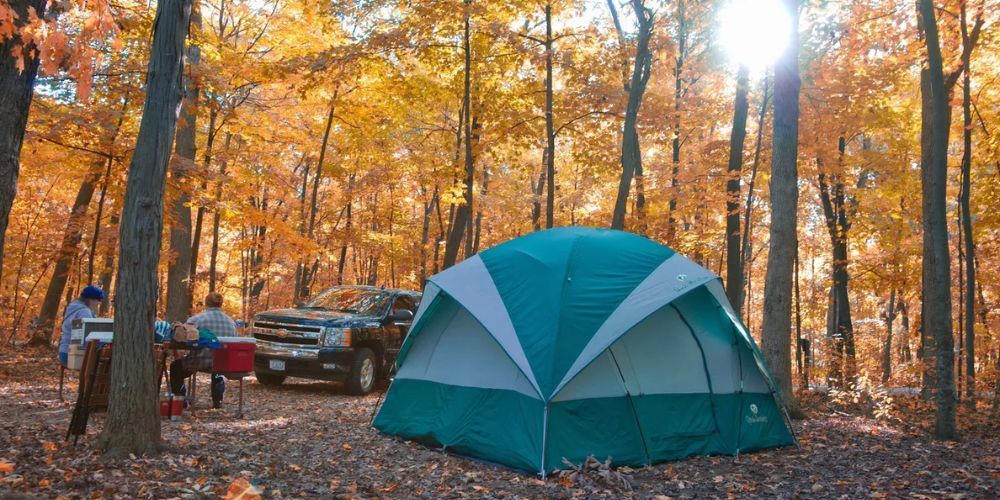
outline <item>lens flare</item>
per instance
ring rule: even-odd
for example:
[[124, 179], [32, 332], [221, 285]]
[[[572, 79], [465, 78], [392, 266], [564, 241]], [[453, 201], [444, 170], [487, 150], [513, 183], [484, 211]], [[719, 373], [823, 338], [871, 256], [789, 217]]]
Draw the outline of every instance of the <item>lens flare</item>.
[[735, 63], [745, 65], [752, 69], [761, 69], [771, 64], [780, 56], [787, 45], [791, 31], [792, 18], [784, 4], [778, 0], [731, 0], [720, 10], [718, 37], [727, 54]]

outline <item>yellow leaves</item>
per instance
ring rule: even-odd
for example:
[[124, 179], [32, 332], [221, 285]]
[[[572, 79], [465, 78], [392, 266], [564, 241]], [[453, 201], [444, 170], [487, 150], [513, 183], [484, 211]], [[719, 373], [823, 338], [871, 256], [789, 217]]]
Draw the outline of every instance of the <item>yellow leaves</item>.
[[10, 462], [0, 460], [0, 473], [5, 474], [11, 474], [14, 470], [15, 464]]
[[344, 443], [342, 446], [343, 450], [348, 451], [350, 451], [352, 448], [350, 444], [348, 443]]
[[238, 478], [230, 484], [223, 496], [223, 500], [258, 500], [262, 499], [262, 492], [244, 478]]

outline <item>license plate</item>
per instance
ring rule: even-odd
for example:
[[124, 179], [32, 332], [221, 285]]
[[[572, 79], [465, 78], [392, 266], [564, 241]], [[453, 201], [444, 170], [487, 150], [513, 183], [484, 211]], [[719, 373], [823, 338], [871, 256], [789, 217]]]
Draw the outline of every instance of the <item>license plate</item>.
[[285, 362], [282, 360], [269, 360], [269, 369], [277, 371], [285, 371]]

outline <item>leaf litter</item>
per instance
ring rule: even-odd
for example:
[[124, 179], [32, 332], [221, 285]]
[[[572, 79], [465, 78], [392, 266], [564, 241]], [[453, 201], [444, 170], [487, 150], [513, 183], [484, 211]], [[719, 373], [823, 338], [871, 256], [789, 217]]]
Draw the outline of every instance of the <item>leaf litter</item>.
[[811, 418], [794, 423], [800, 446], [732, 456], [699, 457], [641, 468], [611, 467], [608, 457], [591, 456], [582, 464], [564, 463], [565, 470], [542, 479], [536, 476], [447, 454], [419, 444], [382, 435], [368, 425], [381, 393], [361, 397], [349, 396], [337, 385], [296, 379], [278, 388], [245, 382], [246, 418], [236, 419], [236, 388], [232, 385], [223, 410], [208, 409], [208, 396], [202, 391], [196, 415], [186, 413], [181, 422], [162, 422], [162, 437], [169, 450], [157, 456], [106, 461], [91, 446], [103, 425], [103, 414], [95, 415], [77, 447], [63, 441], [75, 397], [75, 381], [71, 375], [65, 403], [57, 399], [58, 369], [50, 354], [0, 353], [0, 497], [8, 494], [58, 498], [212, 498], [245, 499], [293, 497], [377, 498], [677, 498], [746, 496], [832, 498], [848, 496], [936, 498], [1000, 498], [1000, 419], [983, 403], [976, 414], [960, 413], [963, 441], [939, 442], [928, 438], [933, 421], [933, 406], [914, 397], [895, 397], [890, 418], [883, 418], [826, 394], [806, 393], [801, 404]]

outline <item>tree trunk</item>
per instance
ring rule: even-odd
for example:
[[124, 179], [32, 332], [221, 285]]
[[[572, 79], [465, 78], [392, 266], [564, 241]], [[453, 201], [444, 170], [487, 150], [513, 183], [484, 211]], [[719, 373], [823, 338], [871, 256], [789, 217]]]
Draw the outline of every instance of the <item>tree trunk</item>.
[[[649, 45], [653, 27], [653, 15], [644, 6], [642, 0], [631, 0], [638, 24], [638, 30], [636, 36], [636, 50], [632, 72], [629, 82], [624, 86], [628, 96], [622, 134], [622, 149], [621, 158], [622, 172], [611, 224], [611, 229], [624, 230], [628, 197], [633, 177], [637, 171], [641, 172], [641, 152], [636, 123], [650, 74], [652, 55]], [[608, 4], [616, 20], [617, 16], [613, 0], [608, 0]], [[616, 24], [620, 40], [624, 39], [620, 26]]]
[[976, 404], [975, 345], [975, 311], [976, 271], [975, 246], [970, 203], [971, 189], [972, 126], [971, 101], [970, 53], [971, 49], [966, 17], [966, 5], [964, 1], [961, 5], [961, 28], [963, 43], [964, 66], [963, 85], [963, 153], [961, 167], [961, 190], [959, 199], [965, 259], [965, 272], [964, 314], [965, 346], [966, 403], [973, 412]]
[[900, 344], [900, 361], [904, 363], [908, 363], [912, 361], [912, 354], [910, 348], [910, 331], [909, 311], [907, 303], [900, 298], [898, 305], [899, 313], [901, 316], [901, 331], [900, 340], [896, 343]]
[[921, 0], [919, 4], [926, 46], [931, 94], [931, 122], [930, 161], [922, 171], [924, 249], [922, 286], [925, 304], [924, 323], [933, 336], [936, 350], [935, 399], [937, 407], [934, 436], [939, 439], [957, 439], [953, 343], [951, 309], [950, 278], [950, 264], [946, 212], [947, 153], [950, 119], [948, 98], [944, 82], [943, 65], [933, 1]]
[[[853, 325], [849, 298], [848, 245], [848, 234], [850, 223], [845, 206], [845, 188], [840, 172], [831, 176], [832, 187], [827, 181], [827, 174], [821, 171], [819, 175], [820, 198], [832, 248], [830, 307], [827, 334], [835, 348], [835, 353], [840, 359], [835, 360], [834, 367], [843, 367], [842, 373], [837, 370], [832, 371], [831, 382], [841, 385], [853, 380], [855, 375], [855, 349], [853, 335]], [[843, 171], [843, 157], [846, 145], [845, 137], [841, 136], [838, 141], [838, 169]]]
[[[203, 228], [204, 220], [206, 210], [205, 203], [200, 203], [197, 210], [193, 232], [189, 275], [191, 284], [190, 287], [192, 295], [195, 288]], [[210, 110], [205, 151], [203, 158], [203, 166], [202, 170], [203, 174], [207, 176], [211, 166], [213, 147], [217, 132], [216, 126], [217, 116], [217, 111], [214, 107]], [[201, 189], [203, 197], [208, 185], [207, 180], [203, 180]]]
[[742, 315], [743, 275], [743, 263], [741, 259], [740, 199], [743, 152], [746, 135], [746, 125], [749, 107], [747, 96], [749, 80], [749, 69], [741, 65], [738, 71], [736, 93], [734, 103], [733, 127], [731, 132], [728, 171], [726, 209], [726, 285], [727, 295], [738, 317]]
[[[545, 6], [546, 39], [545, 40], [545, 62], [546, 66], [545, 89], [546, 98], [545, 109], [546, 131], [546, 143], [545, 166], [547, 187], [546, 210], [546, 228], [552, 228], [554, 224], [555, 170], [554, 164], [555, 148], [555, 139], [553, 105], [553, 40], [552, 33], [551, 0]], [[478, 248], [478, 228], [477, 231], [477, 241], [476, 248]]]
[[162, 237], [163, 197], [166, 174], [182, 91], [183, 52], [191, 10], [191, 0], [159, 0], [154, 24], [143, 113], [127, 181], [120, 233], [118, 281], [114, 322], [114, 344], [108, 414], [98, 445], [112, 458], [126, 456], [131, 453], [139, 455], [158, 452], [161, 447], [156, 375], [153, 348], [153, 329], [158, 291], [157, 274]]
[[[483, 214], [481, 204], [477, 210], [477, 214], [475, 222], [475, 227], [472, 250], [472, 254], [475, 254], [479, 252], [480, 245], [481, 229]], [[483, 187], [482, 196], [487, 196], [489, 184], [489, 168], [484, 168], [483, 173]]]
[[687, 48], [687, 26], [683, 1], [678, 1], [677, 14], [678, 23], [677, 36], [677, 54], [673, 73], [674, 79], [674, 99], [673, 108], [674, 114], [672, 122], [671, 161], [670, 196], [668, 203], [667, 241], [671, 246], [675, 245], [677, 221], [677, 201], [679, 193], [678, 179], [681, 153], [681, 103], [683, 96], [683, 74]]
[[[334, 91], [331, 102], [323, 136], [315, 174], [313, 178], [313, 183], [310, 198], [309, 214], [308, 223], [306, 229], [306, 235], [308, 239], [312, 240], [314, 236], [316, 219], [319, 208], [318, 203], [318, 196], [319, 186], [321, 182], [324, 162], [335, 112], [339, 88]], [[299, 285], [297, 286], [299, 294], [307, 294], [308, 284], [312, 281], [311, 268], [307, 261], [300, 262], [301, 270], [301, 280]], [[296, 302], [307, 297], [301, 295], [296, 297]]]
[[95, 185], [99, 180], [105, 163], [96, 159], [81, 183], [71, 211], [60, 249], [55, 259], [54, 271], [42, 303], [41, 310], [39, 314], [39, 329], [45, 336], [46, 344], [51, 343], [55, 323], [69, 274], [71, 264], [77, 255], [79, 245], [82, 240], [83, 232], [87, 212], [94, 193]]
[[801, 298], [800, 293], [800, 263], [798, 251], [796, 247], [794, 277], [794, 306], [795, 322], [796, 342], [795, 344], [797, 369], [799, 373], [801, 382], [800, 386], [800, 390], [807, 390], [809, 386], [807, 370], [803, 361], [803, 357], [808, 351], [808, 343], [803, 340], [802, 333]]
[[[0, 152], [0, 273], [2, 273], [5, 237], [13, 202], [16, 196], [19, 171], [19, 159], [34, 89], [34, 83], [39, 64], [38, 49], [33, 42], [22, 45], [22, 40], [18, 34], [0, 39], [0, 111]], [[44, 0], [12, 0], [7, 2], [19, 19], [24, 20], [28, 18], [29, 9], [33, 9], [38, 17], [43, 17], [48, 2]], [[14, 30], [22, 28], [21, 23], [15, 23]]]
[[[200, 61], [200, 50], [193, 40], [188, 40], [186, 55], [187, 71], [183, 78], [184, 86], [184, 95], [178, 119], [175, 143], [175, 156], [170, 166], [173, 183], [177, 187], [178, 194], [172, 206], [173, 222], [170, 228], [170, 259], [168, 269], [166, 304], [166, 320], [171, 321], [185, 321], [190, 315], [192, 304], [191, 276], [190, 272], [192, 259], [192, 225], [189, 190], [190, 174], [195, 161], [197, 120], [200, 90], [198, 84], [197, 68]], [[197, 8], [193, 8], [191, 23], [197, 28], [200, 22]]]
[[[749, 275], [748, 261], [750, 256], [751, 240], [751, 233], [750, 233], [756, 180], [759, 166], [764, 127], [770, 94], [767, 76], [765, 75], [763, 86], [763, 95], [758, 120], [755, 148], [745, 205], [740, 253], [741, 267], [744, 271], [745, 275]], [[744, 297], [750, 294], [748, 280], [744, 278], [744, 283], [741, 284], [741, 291], [745, 289]]]
[[419, 286], [422, 290], [425, 285], [428, 276], [427, 269], [427, 246], [429, 242], [430, 230], [430, 222], [431, 216], [438, 201], [439, 191], [439, 186], [435, 184], [433, 193], [430, 201], [424, 203], [423, 210], [424, 208], [423, 216], [421, 237], [420, 246], [420, 265]]
[[532, 185], [533, 200], [532, 203], [532, 226], [534, 231], [537, 231], [541, 229], [541, 225], [540, 221], [541, 217], [541, 197], [546, 184], [546, 179], [547, 161], [546, 157], [548, 152], [547, 149], [543, 151], [543, 163], [542, 172], [539, 174], [538, 183]]
[[[104, 207], [115, 159], [115, 142], [121, 130], [129, 102], [127, 96], [122, 102], [122, 107], [114, 130], [108, 142], [108, 146], [105, 175], [104, 175], [96, 213], [94, 226], [88, 260], [87, 283], [93, 283], [94, 269], [94, 264], [101, 231]], [[107, 295], [108, 291], [106, 288], [102, 288]]]
[[[209, 273], [209, 291], [212, 292], [216, 291], [217, 285], [217, 268], [221, 217], [220, 208], [222, 196], [222, 188], [227, 172], [228, 155], [224, 156], [220, 168], [219, 178], [216, 185], [213, 215], [212, 242], [210, 254]], [[227, 155], [233, 134], [229, 132], [227, 132], [224, 150]]]
[[471, 57], [470, 6], [471, 0], [464, 0], [464, 33], [463, 37], [464, 59], [464, 90], [463, 97], [465, 148], [465, 170], [464, 189], [465, 203], [457, 207], [454, 220], [446, 246], [444, 257], [443, 268], [447, 269], [455, 264], [462, 241], [470, 223], [473, 200], [474, 174], [475, 173], [472, 147], [471, 100]]
[[[934, 381], [933, 356], [931, 346], [933, 342], [932, 333], [925, 325], [925, 297], [921, 292], [920, 301], [920, 314], [918, 328], [919, 340], [917, 356], [920, 362], [921, 380], [921, 397], [928, 400], [932, 397]], [[923, 68], [920, 73], [921, 117], [920, 142], [921, 157], [920, 164], [922, 175], [929, 167], [931, 161], [932, 121], [932, 97], [929, 72], [927, 68]]]
[[340, 250], [340, 254], [338, 264], [338, 285], [343, 284], [343, 280], [347, 254], [348, 244], [351, 238], [352, 228], [352, 200], [355, 176], [352, 172], [348, 179], [347, 202], [346, 213], [345, 236]]
[[792, 17], [792, 23], [788, 46], [775, 65], [775, 78], [773, 144], [770, 185], [771, 199], [771, 214], [770, 241], [765, 282], [762, 327], [762, 350], [765, 359], [772, 372], [783, 402], [790, 411], [797, 411], [797, 404], [792, 392], [790, 355], [792, 274], [797, 244], [797, 204], [798, 198], [797, 173], [798, 129], [799, 108], [798, 103], [800, 84], [798, 64], [798, 1], [785, 0], [785, 4]]
[[882, 382], [884, 386], [891, 377], [891, 358], [893, 335], [893, 324], [897, 313], [896, 308], [896, 290], [894, 287], [891, 291], [886, 316], [886, 328], [887, 326], [886, 338], [883, 349], [882, 364]]
[[[112, 234], [113, 238], [108, 244], [105, 251], [103, 268], [100, 277], [100, 286], [109, 298], [114, 296], [111, 289], [112, 285], [112, 280], [115, 275], [115, 259], [117, 251], [118, 242], [115, 238], [119, 233], [120, 211], [121, 200], [113, 204], [113, 212], [110, 217], [109, 228], [114, 230]], [[112, 300], [106, 300], [101, 303], [99, 316], [107, 316], [111, 310]]]

